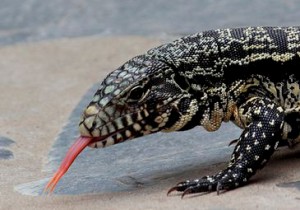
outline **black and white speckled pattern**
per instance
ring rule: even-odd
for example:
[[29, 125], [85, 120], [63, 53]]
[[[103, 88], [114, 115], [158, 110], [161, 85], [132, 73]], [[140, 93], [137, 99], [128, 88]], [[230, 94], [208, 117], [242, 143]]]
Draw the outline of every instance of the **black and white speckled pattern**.
[[218, 130], [222, 122], [232, 121], [244, 130], [238, 141], [230, 162], [227, 168], [215, 175], [192, 181], [182, 182], [170, 190], [184, 191], [183, 194], [227, 189], [231, 189], [245, 184], [258, 168], [262, 168], [280, 143], [292, 146], [299, 141], [299, 105], [300, 91], [299, 84], [300, 74], [298, 70], [300, 63], [300, 27], [248, 27], [246, 28], [228, 29], [208, 31], [181, 38], [171, 43], [160, 46], [130, 60], [107, 76], [84, 113], [79, 126], [81, 135], [85, 136], [100, 137], [101, 141], [93, 143], [91, 147], [104, 147], [131, 139], [160, 131], [166, 132], [187, 130], [199, 125], [210, 131]]

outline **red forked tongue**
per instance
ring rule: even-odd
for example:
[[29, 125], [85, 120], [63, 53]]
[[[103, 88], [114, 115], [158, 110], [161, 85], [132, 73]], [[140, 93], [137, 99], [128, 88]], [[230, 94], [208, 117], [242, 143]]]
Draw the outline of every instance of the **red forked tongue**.
[[55, 174], [54, 174], [53, 178], [49, 181], [44, 190], [44, 192], [54, 192], [52, 191], [56, 188], [55, 187], [61, 178], [67, 171], [73, 162], [76, 158], [82, 151], [85, 147], [89, 145], [93, 140], [93, 138], [91, 137], [86, 137], [80, 136], [70, 148], [67, 153], [59, 168]]

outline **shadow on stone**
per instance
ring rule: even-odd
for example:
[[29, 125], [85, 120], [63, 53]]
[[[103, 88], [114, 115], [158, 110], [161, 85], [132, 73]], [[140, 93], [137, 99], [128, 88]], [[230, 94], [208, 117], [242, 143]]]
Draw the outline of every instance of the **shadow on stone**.
[[14, 156], [12, 152], [8, 149], [5, 147], [9, 147], [11, 144], [15, 143], [14, 141], [6, 137], [2, 136], [0, 136], [0, 159], [5, 159], [5, 160], [9, 159], [13, 159]]

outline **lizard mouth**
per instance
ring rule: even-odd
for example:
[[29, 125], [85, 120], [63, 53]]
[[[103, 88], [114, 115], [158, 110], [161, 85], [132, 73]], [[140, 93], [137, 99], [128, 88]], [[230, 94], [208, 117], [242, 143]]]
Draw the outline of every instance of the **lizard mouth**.
[[114, 142], [120, 140], [124, 139], [122, 135], [120, 139], [116, 138], [115, 139], [111, 138], [113, 136], [119, 134], [124, 131], [125, 131], [125, 129], [121, 129], [119, 130], [104, 136], [98, 137], [84, 136], [80, 136], [73, 144], [69, 149], [66, 154], [65, 158], [63, 159], [59, 168], [56, 172], [52, 178], [47, 184], [44, 190], [45, 193], [49, 192], [49, 193], [53, 192], [55, 188], [59, 181], [68, 170], [74, 161], [77, 157], [86, 147], [90, 147], [95, 148], [102, 146], [103, 147], [107, 144], [109, 140], [113, 142], [110, 142], [110, 144], [113, 144], [117, 142]]
[[[104, 136], [98, 137], [90, 137], [94, 139], [86, 146], [93, 148], [101, 148], [118, 143], [126, 138], [122, 134], [126, 129], [124, 128], [122, 129], [120, 129]], [[118, 138], [116, 137], [118, 134]], [[127, 138], [129, 138], [128, 136]]]
[[95, 137], [90, 137], [80, 136], [75, 142], [69, 149], [59, 168], [52, 178], [45, 187], [44, 192], [53, 192], [57, 184], [62, 177], [67, 171], [70, 167], [76, 158], [83, 150], [85, 148], [89, 145], [102, 140], [106, 138]]

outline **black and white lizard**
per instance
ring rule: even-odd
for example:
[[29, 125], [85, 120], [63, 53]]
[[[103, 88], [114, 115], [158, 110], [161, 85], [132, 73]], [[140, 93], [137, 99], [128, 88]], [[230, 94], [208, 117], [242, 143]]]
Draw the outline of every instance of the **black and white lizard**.
[[150, 50], [145, 54], [133, 58], [107, 76], [101, 84], [93, 99], [84, 112], [79, 127], [82, 138], [87, 140], [80, 149], [70, 163], [65, 163], [64, 169], [49, 182], [47, 188], [52, 190], [80, 151], [87, 145], [94, 147], [103, 147], [123, 142], [130, 139], [161, 131], [166, 132], [187, 130], [200, 125], [210, 132], [218, 129], [222, 122], [231, 121], [244, 130], [239, 139], [232, 142], [236, 144], [227, 168], [214, 175], [181, 182], [167, 192], [178, 191], [183, 192], [182, 196], [192, 193], [226, 190], [233, 189], [246, 184], [258, 169], [263, 168], [271, 156], [279, 145], [295, 145], [300, 139], [300, 27], [248, 27], [243, 28], [216, 30], [207, 31], [184, 37], [175, 41]]

